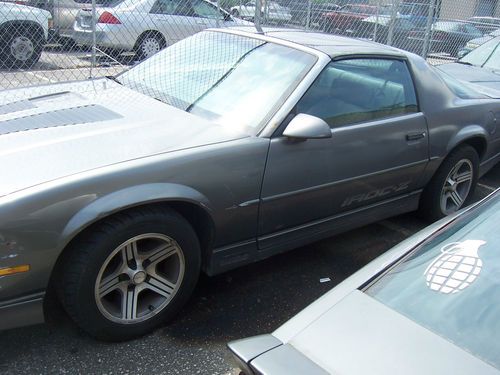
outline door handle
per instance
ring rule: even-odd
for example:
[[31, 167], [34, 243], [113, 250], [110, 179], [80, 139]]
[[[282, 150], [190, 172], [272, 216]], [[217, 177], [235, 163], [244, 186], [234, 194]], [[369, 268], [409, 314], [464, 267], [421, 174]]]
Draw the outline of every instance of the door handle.
[[409, 141], [416, 141], [421, 139], [425, 137], [426, 133], [425, 132], [422, 132], [418, 133], [411, 133], [406, 135], [406, 140]]

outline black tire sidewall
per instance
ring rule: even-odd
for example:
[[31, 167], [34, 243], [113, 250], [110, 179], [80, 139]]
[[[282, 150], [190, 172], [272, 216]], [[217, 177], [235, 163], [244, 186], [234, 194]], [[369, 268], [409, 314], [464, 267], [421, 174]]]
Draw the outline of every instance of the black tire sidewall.
[[[145, 334], [160, 324], [174, 317], [190, 296], [196, 284], [199, 275], [201, 259], [199, 245], [195, 232], [184, 219], [165, 217], [157, 217], [153, 215], [148, 218], [143, 218], [139, 222], [132, 220], [101, 237], [98, 243], [89, 254], [85, 267], [81, 268], [78, 282], [74, 285], [76, 294], [72, 298], [72, 303], [78, 305], [78, 310], [73, 312], [74, 318], [81, 327], [92, 335], [98, 338], [111, 341], [122, 341]], [[100, 312], [95, 300], [95, 285], [100, 269], [112, 251], [131, 238], [144, 233], [158, 233], [166, 235], [174, 239], [180, 246], [184, 255], [185, 265], [184, 276], [179, 289], [167, 306], [160, 312], [146, 321], [132, 324], [119, 324], [108, 319]], [[68, 264], [71, 268], [71, 259]]]
[[442, 163], [429, 183], [423, 191], [420, 209], [421, 216], [432, 221], [438, 220], [446, 216], [441, 210], [440, 202], [442, 189], [450, 172], [459, 161], [465, 159], [470, 161], [473, 167], [473, 175], [470, 189], [466, 198], [461, 208], [469, 204], [473, 196], [479, 175], [479, 157], [477, 151], [472, 147], [468, 145], [462, 145], [452, 151]]
[[[43, 48], [43, 41], [44, 37], [40, 36], [34, 35], [35, 31], [28, 27], [21, 27], [18, 29], [13, 29], [12, 32], [7, 35], [4, 39], [6, 43], [4, 49], [5, 58], [3, 64], [5, 68], [11, 69], [30, 68], [38, 62], [40, 58]], [[33, 52], [29, 59], [22, 61], [15, 58], [11, 53], [11, 45], [17, 37], [23, 36], [29, 38], [33, 45]]]

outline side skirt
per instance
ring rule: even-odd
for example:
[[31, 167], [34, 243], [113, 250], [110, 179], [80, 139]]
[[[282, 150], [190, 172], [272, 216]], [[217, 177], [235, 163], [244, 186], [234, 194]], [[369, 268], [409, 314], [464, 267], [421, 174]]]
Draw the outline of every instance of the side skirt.
[[248, 264], [255, 262], [286, 251], [303, 246], [316, 241], [356, 228], [394, 216], [417, 210], [421, 193], [420, 189], [414, 192], [351, 211], [312, 222], [282, 231], [258, 237], [257, 240], [250, 240], [214, 249], [209, 263], [206, 269], [207, 275], [214, 275]]

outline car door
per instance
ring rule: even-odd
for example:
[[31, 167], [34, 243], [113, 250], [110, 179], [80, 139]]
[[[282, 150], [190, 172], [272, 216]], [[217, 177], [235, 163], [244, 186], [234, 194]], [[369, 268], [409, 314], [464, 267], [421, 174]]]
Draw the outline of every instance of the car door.
[[421, 188], [421, 175], [428, 161], [427, 123], [419, 108], [411, 75], [405, 61], [401, 60], [380, 58], [354, 58], [331, 62], [298, 103], [290, 117], [296, 114], [303, 113], [320, 117], [328, 123], [331, 129], [332, 137], [328, 139], [291, 140], [281, 135], [283, 129], [272, 138], [262, 189], [259, 229], [259, 247], [264, 248], [278, 246], [294, 238], [294, 232], [304, 234], [336, 215], [342, 215], [348, 218], [350, 214], [366, 207], [396, 200]]

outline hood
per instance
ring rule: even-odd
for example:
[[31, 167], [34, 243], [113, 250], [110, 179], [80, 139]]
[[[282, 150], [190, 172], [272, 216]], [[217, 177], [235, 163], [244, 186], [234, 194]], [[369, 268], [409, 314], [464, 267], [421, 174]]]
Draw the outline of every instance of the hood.
[[4, 91], [0, 103], [0, 196], [64, 177], [110, 165], [144, 157], [243, 138], [247, 135], [207, 121], [129, 89], [107, 79], [78, 82]]

